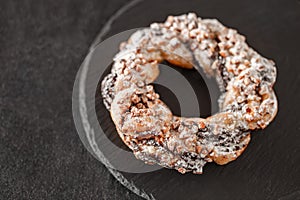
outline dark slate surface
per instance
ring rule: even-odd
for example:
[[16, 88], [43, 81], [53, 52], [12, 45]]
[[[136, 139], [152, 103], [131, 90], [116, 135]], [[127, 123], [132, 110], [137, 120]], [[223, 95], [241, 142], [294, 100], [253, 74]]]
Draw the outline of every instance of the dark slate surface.
[[[243, 200], [270, 199], [291, 200], [300, 199], [300, 175], [299, 167], [300, 163], [299, 140], [300, 121], [299, 104], [300, 97], [299, 90], [300, 80], [299, 71], [300, 73], [298, 50], [300, 42], [299, 36], [300, 30], [299, 22], [300, 18], [300, 3], [296, 1], [275, 0], [271, 2], [266, 0], [247, 1], [233, 0], [226, 2], [217, 0], [203, 1], [152, 0], [141, 3], [117, 19], [110, 33], [116, 33], [127, 28], [133, 28], [139, 26], [145, 26], [154, 21], [164, 21], [166, 13], [179, 14], [193, 11], [203, 18], [216, 18], [226, 25], [237, 29], [247, 37], [247, 42], [256, 50], [266, 57], [274, 59], [278, 72], [277, 81], [274, 87], [279, 101], [279, 111], [275, 119], [266, 129], [252, 132], [252, 139], [247, 149], [236, 161], [224, 166], [219, 166], [211, 163], [204, 167], [204, 175], [196, 176], [191, 174], [181, 175], [173, 170], [162, 169], [154, 172], [134, 174], [130, 173], [122, 173], [138, 187], [151, 194], [158, 199], [195, 199], [218, 200], [245, 199]], [[104, 119], [108, 126], [114, 127], [113, 123], [108, 123], [105, 116], [98, 120]], [[115, 136], [116, 132], [111, 131], [111, 136]], [[172, 108], [171, 103], [163, 99]], [[176, 83], [177, 87], [185, 87]], [[137, 18], [136, 16], [146, 16]]]
[[[91, 156], [83, 146], [77, 134], [73, 123], [71, 103], [72, 89], [76, 73], [87, 52], [89, 46], [107, 19], [119, 8], [128, 2], [118, 0], [84, 1], [74, 0], [52, 1], [34, 1], [2, 0], [0, 6], [0, 95], [0, 199], [140, 199], [114, 180], [102, 164]], [[279, 199], [286, 200], [299, 198], [300, 181], [299, 172], [299, 136], [300, 126], [299, 86], [300, 82], [299, 41], [300, 2], [296, 0], [256, 1], [233, 1], [241, 3], [231, 5], [224, 2], [214, 0], [193, 9], [200, 12], [205, 17], [218, 17], [227, 25], [238, 27], [241, 32], [247, 35], [248, 42], [263, 54], [275, 59], [278, 67], [278, 77], [275, 89], [279, 99], [279, 113], [274, 122], [261, 134], [255, 134], [249, 148], [239, 160], [225, 167], [220, 174], [222, 180], [226, 180], [223, 171], [235, 174], [235, 168], [239, 168], [239, 172], [244, 171], [251, 177], [250, 183], [245, 190], [250, 192], [261, 192], [264, 199]], [[161, 20], [161, 17], [170, 12], [179, 13], [185, 12], [189, 6], [178, 7], [175, 0], [172, 4], [163, 4], [152, 14], [153, 10], [150, 5], [139, 5], [136, 10], [124, 14], [124, 19], [133, 19], [127, 25], [121, 20], [117, 20], [112, 32], [145, 25], [154, 20]], [[204, 177], [211, 181], [219, 179], [209, 179], [215, 168], [210, 165]], [[176, 181], [182, 178], [168, 170], [166, 173]], [[263, 188], [256, 188], [256, 183], [262, 183]], [[143, 186], [152, 187], [151, 183], [146, 182]], [[192, 181], [197, 184], [197, 178], [193, 175]], [[148, 17], [138, 18], [137, 13]], [[176, 191], [185, 194], [184, 189]], [[253, 162], [245, 166], [249, 160]], [[244, 175], [240, 182], [248, 176]], [[164, 188], [172, 189], [164, 184]], [[252, 199], [249, 194], [246, 199]], [[157, 191], [163, 190], [157, 187]], [[257, 197], [257, 193], [252, 196]]]
[[123, 0], [98, 0], [86, 1], [82, 0], [44, 1], [35, 1], [3, 0], [0, 4], [0, 58], [1, 62], [0, 71], [0, 194], [0, 200], [13, 199], [139, 199], [116, 181], [102, 164], [91, 156], [83, 146], [74, 127], [72, 115], [72, 89], [76, 73], [87, 52], [90, 45], [107, 19], [118, 9], [127, 2]]

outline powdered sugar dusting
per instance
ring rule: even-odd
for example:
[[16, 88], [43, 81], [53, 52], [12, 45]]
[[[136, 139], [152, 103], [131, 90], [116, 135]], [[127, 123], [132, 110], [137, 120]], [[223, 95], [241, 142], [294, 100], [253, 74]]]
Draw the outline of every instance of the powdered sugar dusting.
[[[121, 44], [119, 53], [115, 56], [112, 71], [102, 82], [102, 93], [106, 107], [110, 110], [111, 115], [120, 136], [123, 140], [133, 151], [137, 158], [142, 160], [149, 164], [158, 164], [164, 167], [177, 169], [181, 174], [190, 171], [201, 175], [203, 166], [208, 162], [215, 162], [219, 164], [225, 164], [235, 159], [243, 152], [250, 140], [250, 130], [265, 128], [273, 120], [277, 111], [277, 102], [275, 94], [272, 88], [276, 78], [276, 69], [273, 61], [264, 58], [247, 45], [244, 36], [238, 34], [236, 30], [225, 27], [215, 19], [201, 19], [192, 13], [188, 14], [175, 17], [170, 15], [165, 23], [153, 23], [150, 27], [138, 31], [131, 36], [128, 41]], [[185, 118], [174, 116], [168, 107], [160, 100], [159, 96], [149, 84], [155, 80], [159, 74], [158, 63], [164, 60], [184, 68], [202, 67], [208, 76], [215, 76], [223, 93], [219, 100], [220, 112], [206, 119], [196, 118]]]

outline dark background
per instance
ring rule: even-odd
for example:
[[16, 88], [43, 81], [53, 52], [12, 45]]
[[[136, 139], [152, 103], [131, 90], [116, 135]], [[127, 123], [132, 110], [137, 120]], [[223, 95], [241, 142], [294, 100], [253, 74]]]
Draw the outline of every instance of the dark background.
[[85, 149], [79, 138], [74, 125], [72, 115], [72, 90], [76, 74], [91, 44], [103, 25], [113, 13], [128, 1], [122, 0], [68, 0], [58, 1], [54, 0], [40, 1], [7, 0], [0, 3], [0, 118], [0, 200], [13, 199], [139, 199], [115, 180], [104, 166]]
[[[72, 117], [72, 92], [75, 76], [92, 42], [101, 28], [113, 13], [128, 2], [124, 0], [69, 0], [55, 1], [51, 0], [39, 1], [0, 0], [0, 7], [0, 186], [0, 199], [139, 199], [115, 180], [101, 163], [92, 157], [84, 147], [77, 134]], [[224, 17], [225, 22], [233, 26], [240, 27], [242, 32], [248, 36], [247, 40], [261, 52], [276, 60], [278, 68], [278, 77], [275, 89], [279, 99], [279, 112], [275, 121], [266, 130], [267, 134], [254, 137], [252, 145], [261, 141], [270, 142], [265, 146], [269, 150], [277, 146], [282, 152], [278, 159], [265, 151], [266, 157], [260, 157], [255, 161], [260, 163], [268, 159], [270, 176], [278, 176], [282, 181], [282, 187], [289, 188], [289, 192], [299, 190], [299, 144], [300, 118], [299, 93], [300, 75], [299, 46], [300, 0], [289, 0], [261, 1], [248, 1], [244, 6], [252, 6], [251, 12], [255, 12], [260, 16], [259, 20], [249, 17], [250, 23], [256, 23], [255, 26], [242, 26], [249, 21], [237, 20], [235, 24], [230, 23], [230, 17]], [[271, 193], [274, 185], [270, 182], [264, 190]], [[264, 145], [260, 145], [258, 149], [252, 151], [253, 154], [263, 151]], [[264, 26], [258, 31], [249, 29], [258, 26]], [[233, 10], [238, 9], [232, 1]], [[268, 173], [262, 178], [268, 178]], [[248, 13], [244, 15], [255, 16]], [[242, 16], [241, 12], [236, 17]], [[229, 14], [235, 15], [235, 11]], [[252, 164], [249, 168], [256, 166]]]

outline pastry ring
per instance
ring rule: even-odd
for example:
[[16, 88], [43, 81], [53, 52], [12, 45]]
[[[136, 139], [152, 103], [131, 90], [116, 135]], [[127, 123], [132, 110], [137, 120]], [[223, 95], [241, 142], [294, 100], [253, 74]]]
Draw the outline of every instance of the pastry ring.
[[[115, 57], [111, 73], [105, 77], [102, 83], [102, 95], [106, 106], [110, 113], [119, 135], [126, 145], [132, 150], [136, 157], [148, 164], [157, 164], [164, 167], [175, 169], [182, 173], [190, 171], [197, 174], [202, 174], [203, 166], [208, 162], [215, 162], [222, 165], [234, 160], [244, 151], [250, 140], [250, 130], [263, 129], [274, 119], [277, 112], [277, 99], [272, 88], [276, 78], [276, 70], [274, 62], [263, 57], [247, 45], [245, 37], [237, 33], [237, 31], [226, 27], [214, 19], [201, 19], [193, 13], [180, 16], [171, 16], [163, 23], [154, 23], [149, 28], [145, 28], [134, 33], [127, 42], [120, 44], [120, 51]], [[222, 93], [219, 99], [220, 112], [205, 119], [201, 118], [185, 118], [173, 115], [169, 108], [159, 99], [159, 95], [155, 92], [151, 84], [159, 74], [158, 63], [165, 59], [171, 63], [186, 68], [201, 67], [207, 75], [215, 77]]]

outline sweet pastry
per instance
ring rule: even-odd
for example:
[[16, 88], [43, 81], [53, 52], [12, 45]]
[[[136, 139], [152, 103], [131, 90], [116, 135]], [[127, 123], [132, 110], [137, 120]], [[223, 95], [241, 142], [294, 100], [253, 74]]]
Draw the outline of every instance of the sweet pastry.
[[[141, 29], [133, 34], [128, 41], [120, 44], [120, 51], [115, 57], [111, 73], [102, 81], [102, 94], [105, 105], [110, 112], [112, 119], [121, 138], [124, 142], [133, 152], [137, 158], [149, 164], [157, 164], [167, 168], [175, 169], [182, 173], [191, 171], [197, 174], [203, 173], [203, 166], [208, 162], [215, 162], [222, 165], [234, 160], [244, 151], [250, 140], [250, 130], [263, 129], [275, 118], [277, 110], [277, 102], [275, 94], [272, 88], [276, 78], [276, 69], [273, 61], [263, 57], [247, 45], [244, 36], [238, 34], [236, 30], [225, 27], [215, 19], [201, 19], [192, 13], [179, 16], [171, 16], [163, 23], [154, 23], [148, 28]], [[205, 119], [201, 118], [186, 118], [178, 116], [174, 116], [166, 104], [159, 99], [159, 95], [154, 90], [151, 84], [159, 74], [158, 63], [164, 60], [183, 68], [202, 68], [207, 75], [215, 77], [220, 87], [222, 94], [219, 99], [220, 112]]]

